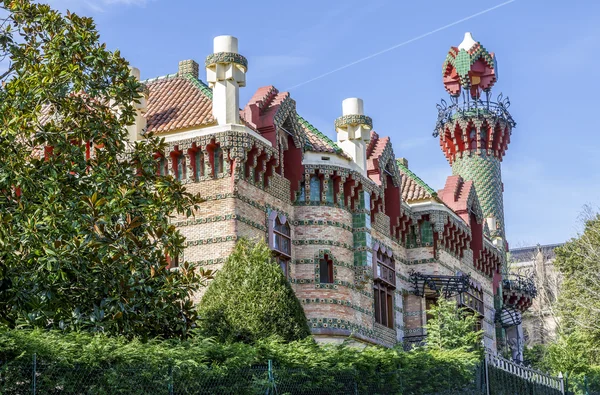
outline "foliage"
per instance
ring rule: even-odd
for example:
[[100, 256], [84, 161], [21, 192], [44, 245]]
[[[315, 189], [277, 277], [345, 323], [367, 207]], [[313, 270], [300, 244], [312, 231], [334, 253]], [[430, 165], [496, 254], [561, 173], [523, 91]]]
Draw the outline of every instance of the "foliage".
[[49, 7], [26, 0], [2, 0], [0, 6], [7, 15], [0, 29], [0, 55], [11, 62], [0, 87], [0, 265], [0, 321], [12, 327], [29, 327], [80, 330], [144, 337], [185, 337], [196, 319], [195, 308], [190, 298], [208, 274], [186, 264], [177, 271], [168, 270], [165, 255], [177, 256], [183, 248], [183, 238], [169, 222], [171, 213], [189, 214], [199, 199], [185, 192], [181, 184], [169, 177], [157, 177], [153, 154], [164, 149], [164, 142], [149, 134], [147, 140], [133, 144], [126, 143], [126, 126], [134, 121], [134, 102], [139, 100], [142, 87], [129, 73], [127, 63], [118, 52], [110, 52], [101, 44], [93, 20], [69, 13], [62, 15]]
[[600, 241], [600, 216], [596, 214], [586, 221], [583, 233], [555, 250], [556, 254], [555, 266], [562, 274], [564, 279], [560, 291], [558, 303], [558, 310], [561, 322], [565, 333], [580, 332], [594, 342], [600, 343], [600, 287]]
[[523, 352], [523, 357], [525, 364], [530, 366], [535, 369], [547, 372], [552, 370], [551, 366], [549, 365], [547, 356], [548, 352], [548, 346], [541, 344], [537, 344], [532, 346], [525, 346]]
[[426, 347], [433, 350], [452, 350], [457, 349], [467, 351], [473, 351], [481, 348], [482, 330], [476, 331], [477, 318], [473, 315], [468, 313], [466, 309], [458, 307], [456, 300], [440, 298], [437, 303], [428, 312], [431, 316], [426, 325], [427, 333], [427, 343]]
[[[127, 393], [139, 393], [153, 385], [157, 388], [165, 388], [170, 370], [177, 385], [211, 385], [214, 393], [250, 393], [264, 384], [267, 361], [273, 360], [275, 376], [279, 388], [292, 387], [295, 393], [349, 393], [343, 389], [355, 388], [361, 393], [380, 393], [425, 394], [448, 390], [460, 393], [466, 388], [472, 388], [478, 359], [474, 354], [459, 350], [434, 350], [416, 349], [410, 352], [373, 346], [362, 349], [346, 345], [318, 345], [310, 338], [292, 342], [270, 339], [259, 340], [253, 345], [242, 343], [218, 343], [209, 339], [193, 338], [186, 340], [151, 340], [145, 343], [120, 337], [110, 337], [102, 334], [70, 333], [51, 331], [0, 330], [0, 386], [3, 368], [12, 366], [23, 369], [26, 381], [31, 377], [32, 354], [36, 352], [41, 377], [45, 376], [56, 385], [72, 385], [83, 376], [87, 381], [84, 385], [103, 385], [121, 389]], [[193, 387], [188, 387], [188, 391], [202, 394]], [[13, 362], [1, 366], [6, 359]], [[214, 390], [223, 386], [227, 391]]]
[[212, 336], [222, 341], [236, 341], [253, 342], [259, 339], [275, 336], [288, 341], [301, 339], [311, 335], [303, 309], [284, 274], [272, 257], [272, 252], [263, 241], [253, 244], [245, 239], [241, 239], [204, 295], [200, 304], [200, 332], [206, 336]]

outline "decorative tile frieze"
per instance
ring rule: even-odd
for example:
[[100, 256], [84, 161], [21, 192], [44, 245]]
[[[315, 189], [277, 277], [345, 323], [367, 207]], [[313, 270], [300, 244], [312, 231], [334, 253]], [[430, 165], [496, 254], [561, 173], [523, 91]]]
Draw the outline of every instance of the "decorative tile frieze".
[[366, 309], [359, 305], [347, 300], [330, 298], [326, 299], [316, 298], [308, 298], [304, 299], [300, 298], [300, 302], [305, 305], [308, 304], [331, 304], [348, 307], [360, 312], [366, 315], [370, 316], [374, 316], [373, 310]]
[[256, 223], [244, 217], [234, 214], [228, 214], [228, 215], [191, 219], [183, 221], [178, 221], [171, 223], [176, 227], [183, 227], [196, 225], [201, 224], [213, 223], [217, 222], [233, 220], [237, 220], [262, 231], [267, 231], [267, 227], [263, 224]]
[[193, 246], [212, 244], [228, 242], [234, 241], [238, 240], [238, 236], [225, 236], [221, 237], [217, 237], [205, 239], [195, 240], [190, 240], [186, 241], [185, 245], [186, 247]]
[[352, 232], [354, 228], [344, 223], [335, 221], [323, 220], [298, 220], [293, 222], [293, 226], [331, 226], [341, 228], [348, 231]]
[[340, 329], [349, 330], [360, 334], [369, 337], [374, 338], [375, 334], [373, 330], [364, 326], [346, 320], [335, 318], [331, 318], [319, 317], [317, 318], [312, 318], [308, 319], [309, 326], [313, 328], [325, 328]]
[[347, 249], [354, 252], [354, 248], [346, 243], [332, 240], [314, 239], [306, 239], [304, 240], [293, 240], [293, 244], [296, 245], [326, 245], [339, 247]]

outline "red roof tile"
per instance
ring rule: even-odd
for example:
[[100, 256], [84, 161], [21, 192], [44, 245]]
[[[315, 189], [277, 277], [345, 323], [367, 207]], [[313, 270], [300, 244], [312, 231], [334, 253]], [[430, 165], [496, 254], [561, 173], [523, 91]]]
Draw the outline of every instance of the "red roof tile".
[[174, 75], [145, 82], [149, 90], [148, 109], [146, 114], [147, 124], [147, 130], [158, 134], [178, 130], [215, 124], [215, 120], [212, 114], [212, 100], [207, 93], [208, 89], [203, 83], [191, 76], [180, 76]]
[[402, 196], [402, 200], [408, 203], [423, 200], [431, 199], [436, 197], [435, 191], [430, 187], [426, 183], [399, 161], [396, 162], [399, 170], [402, 175], [402, 182], [401, 186]]

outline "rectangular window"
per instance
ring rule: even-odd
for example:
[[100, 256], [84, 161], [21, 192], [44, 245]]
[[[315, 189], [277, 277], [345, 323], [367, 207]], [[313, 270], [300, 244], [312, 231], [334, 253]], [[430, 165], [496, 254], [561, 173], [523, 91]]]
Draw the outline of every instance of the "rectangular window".
[[177, 155], [177, 162], [176, 160], [177, 166], [177, 178], [178, 180], [182, 180], [184, 177], [185, 168], [184, 163], [184, 157], [183, 155], [179, 155], [178, 157]]
[[217, 147], [214, 151], [214, 175], [221, 174], [223, 171], [223, 152], [221, 148]]
[[392, 295], [388, 293], [387, 296], [387, 325], [389, 328], [393, 328], [393, 299]]
[[433, 231], [432, 224], [428, 221], [423, 221], [420, 226], [421, 232], [421, 241], [422, 245], [427, 246], [429, 246], [433, 245]]
[[379, 290], [375, 288], [374, 293], [375, 315], [375, 319], [377, 323], [381, 323], [381, 316], [380, 312], [381, 308], [380, 305]]
[[320, 283], [333, 283], [333, 262], [326, 258], [325, 259], [321, 259], [319, 265], [320, 265], [319, 269], [320, 277]]
[[331, 179], [328, 183], [328, 188], [326, 192], [326, 199], [327, 203], [333, 204], [334, 202], [334, 189], [333, 182]]
[[310, 180], [310, 201], [313, 202], [320, 202], [321, 200], [321, 181], [318, 176], [314, 175], [313, 175]]
[[198, 180], [202, 177], [204, 176], [204, 156], [202, 151], [198, 150], [195, 154], [194, 156], [195, 166], [195, 179]]
[[162, 156], [161, 156], [158, 161], [158, 167], [159, 167], [158, 171], [160, 176], [167, 176], [168, 174], [168, 162], [166, 158]]

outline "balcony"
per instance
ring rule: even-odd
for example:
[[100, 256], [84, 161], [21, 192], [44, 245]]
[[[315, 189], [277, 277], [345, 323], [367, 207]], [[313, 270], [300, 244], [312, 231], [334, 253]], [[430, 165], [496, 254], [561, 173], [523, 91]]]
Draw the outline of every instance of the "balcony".
[[533, 300], [537, 295], [537, 289], [533, 277], [521, 275], [511, 273], [505, 276], [502, 281], [503, 293], [503, 301], [505, 306], [516, 308], [522, 312], [531, 306]]

